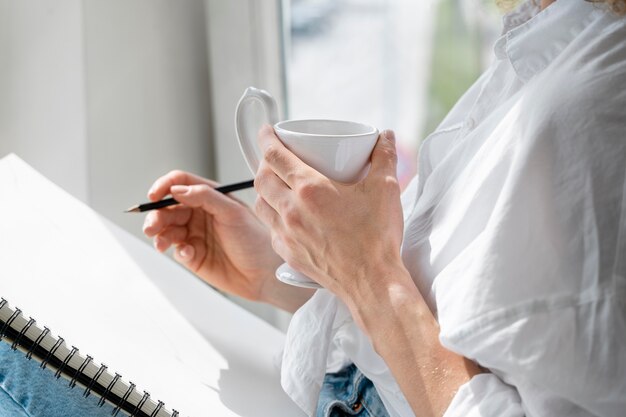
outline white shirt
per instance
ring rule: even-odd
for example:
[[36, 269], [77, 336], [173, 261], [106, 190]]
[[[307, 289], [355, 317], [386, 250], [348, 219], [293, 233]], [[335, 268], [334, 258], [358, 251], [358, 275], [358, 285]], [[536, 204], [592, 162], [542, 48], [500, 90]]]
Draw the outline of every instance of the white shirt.
[[[581, 0], [560, 0], [541, 11], [528, 0], [504, 19], [504, 35], [495, 43], [495, 62], [459, 101], [436, 131], [426, 139], [420, 153], [419, 174], [403, 194], [405, 230], [402, 248], [403, 261], [440, 323], [440, 340], [444, 347], [475, 361], [492, 372], [475, 376], [458, 390], [445, 417], [562, 416], [626, 416], [626, 19], [615, 16], [601, 7]], [[306, 413], [313, 416], [324, 373], [352, 361], [373, 382], [391, 416], [414, 416], [384, 361], [374, 351], [370, 342], [353, 322], [345, 306], [327, 291], [320, 290], [295, 314], [289, 329], [282, 363], [282, 387]]]

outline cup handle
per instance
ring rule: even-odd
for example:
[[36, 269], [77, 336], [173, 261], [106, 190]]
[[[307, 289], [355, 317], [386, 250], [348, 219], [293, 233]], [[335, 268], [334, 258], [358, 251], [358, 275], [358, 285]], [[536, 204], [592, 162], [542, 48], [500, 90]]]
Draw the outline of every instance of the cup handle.
[[247, 125], [247, 116], [246, 107], [255, 100], [261, 103], [268, 119], [269, 123], [273, 125], [278, 123], [278, 114], [276, 101], [267, 91], [253, 87], [248, 87], [240, 99], [237, 105], [236, 110], [235, 126], [239, 145], [247, 164], [254, 176], [259, 168], [260, 162], [256, 152], [257, 146], [255, 142], [256, 138], [248, 136], [246, 127]]

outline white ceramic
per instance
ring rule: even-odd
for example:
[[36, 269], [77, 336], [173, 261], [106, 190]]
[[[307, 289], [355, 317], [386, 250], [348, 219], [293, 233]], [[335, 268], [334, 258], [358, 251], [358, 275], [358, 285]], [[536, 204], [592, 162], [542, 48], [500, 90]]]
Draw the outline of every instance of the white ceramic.
[[[247, 134], [258, 129], [250, 129], [251, 119], [245, 108], [255, 100], [263, 106], [269, 122], [284, 145], [307, 164], [326, 176], [338, 182], [347, 183], [357, 182], [367, 171], [370, 156], [378, 137], [379, 132], [376, 128], [356, 122], [318, 119], [304, 120], [290, 120], [279, 122], [276, 102], [268, 92], [249, 86], [237, 104], [235, 125], [240, 148], [251, 171], [255, 176], [262, 156], [255, 137]], [[312, 280], [284, 264], [276, 270], [276, 277], [283, 282], [293, 285], [310, 288], [321, 288]]]

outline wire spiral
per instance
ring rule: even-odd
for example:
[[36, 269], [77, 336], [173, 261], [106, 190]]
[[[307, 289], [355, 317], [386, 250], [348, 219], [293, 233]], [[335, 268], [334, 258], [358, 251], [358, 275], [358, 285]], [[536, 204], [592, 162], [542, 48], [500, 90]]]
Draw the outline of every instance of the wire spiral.
[[[86, 387], [82, 395], [86, 398], [94, 391], [99, 398], [98, 406], [102, 407], [111, 397], [116, 398], [117, 403], [111, 412], [112, 416], [117, 416], [122, 409], [126, 411], [132, 410], [130, 417], [148, 416], [148, 411], [143, 409], [151, 403], [150, 409], [154, 408], [148, 417], [158, 417], [160, 412], [165, 411], [163, 401], [150, 401], [150, 394], [145, 390], [137, 403], [136, 399], [128, 401], [136, 387], [131, 381], [122, 397], [112, 396], [112, 392], [121, 379], [121, 375], [116, 372], [106, 387], [99, 380], [109, 368], [102, 363], [93, 377], [87, 376], [97, 367], [93, 363], [93, 358], [88, 355], [84, 358], [79, 353], [79, 349], [73, 346], [69, 351], [61, 349], [65, 342], [64, 338], [59, 336], [53, 336], [49, 328], [44, 326], [42, 330], [33, 318], [20, 318], [22, 310], [18, 308], [11, 308], [5, 298], [0, 298], [0, 310], [4, 309], [0, 323], [0, 342], [6, 337], [11, 349], [15, 351], [21, 346], [25, 352], [25, 357], [30, 361], [34, 354], [40, 361], [40, 368], [45, 369], [49, 366], [56, 368], [54, 375], [58, 380], [64, 374], [69, 380], [69, 387], [73, 389], [78, 383]], [[81, 364], [76, 368], [71, 362], [74, 357], [80, 358]], [[172, 410], [171, 414], [167, 412], [165, 414], [175, 417], [180, 416], [178, 411]], [[86, 371], [91, 364], [90, 370]]]

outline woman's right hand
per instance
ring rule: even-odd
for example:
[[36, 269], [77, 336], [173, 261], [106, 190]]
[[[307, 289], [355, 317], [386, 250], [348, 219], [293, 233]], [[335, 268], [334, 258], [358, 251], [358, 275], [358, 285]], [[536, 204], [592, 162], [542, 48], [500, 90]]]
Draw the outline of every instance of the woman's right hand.
[[149, 237], [153, 238], [155, 248], [162, 252], [173, 246], [175, 259], [207, 282], [220, 290], [254, 301], [264, 301], [293, 312], [311, 296], [311, 291], [289, 286], [276, 280], [273, 272], [283, 261], [272, 249], [269, 232], [247, 205], [233, 197], [214, 190], [216, 183], [192, 174], [180, 171], [173, 171], [155, 181], [148, 194], [150, 201], [159, 201], [169, 194], [182, 204], [150, 212], [145, 219], [143, 231]]

